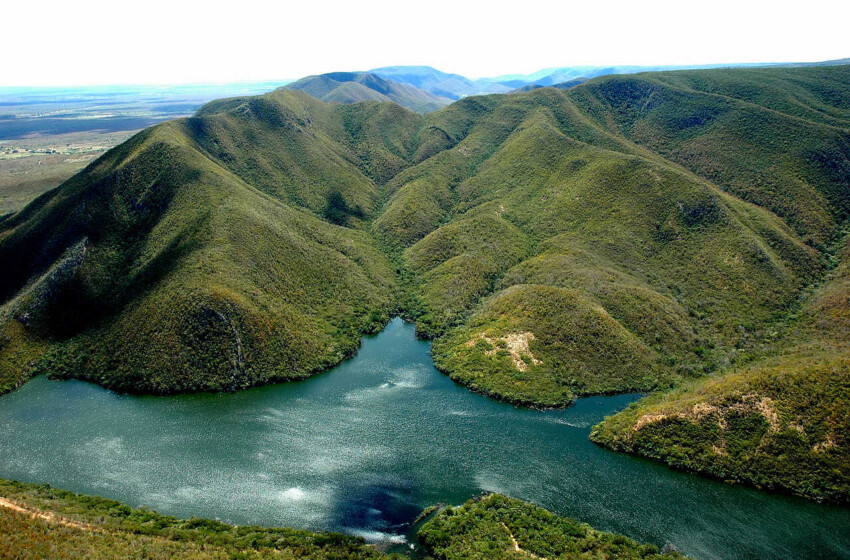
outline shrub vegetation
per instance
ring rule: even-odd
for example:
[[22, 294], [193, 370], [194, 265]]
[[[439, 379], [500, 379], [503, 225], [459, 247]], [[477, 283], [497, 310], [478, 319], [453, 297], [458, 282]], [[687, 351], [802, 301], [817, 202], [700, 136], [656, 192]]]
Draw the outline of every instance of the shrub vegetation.
[[[147, 509], [135, 509], [114, 500], [72, 493], [47, 486], [0, 480], [0, 496], [5, 502], [0, 508], [0, 555], [4, 558], [120, 558], [253, 559], [268, 558], [318, 560], [401, 560], [406, 556], [383, 553], [359, 538], [335, 533], [319, 533], [285, 528], [231, 525], [210, 519], [179, 519]], [[599, 531], [573, 520], [559, 517], [537, 506], [494, 494], [455, 508], [448, 507], [441, 510], [419, 530], [418, 537], [434, 558], [496, 559], [526, 557], [530, 554], [565, 560], [576, 558], [637, 558], [657, 560], [671, 560], [685, 558], [677, 553], [661, 555], [656, 546], [637, 543], [623, 536]]]
[[686, 558], [677, 552], [661, 553], [657, 546], [638, 543], [621, 535], [599, 531], [575, 520], [557, 516], [537, 506], [497, 494], [492, 494], [470, 501], [458, 507], [446, 507], [420, 529], [417, 537], [435, 559], [501, 560], [528, 558], [545, 558], [562, 560], [597, 559], [624, 559], [673, 560]]

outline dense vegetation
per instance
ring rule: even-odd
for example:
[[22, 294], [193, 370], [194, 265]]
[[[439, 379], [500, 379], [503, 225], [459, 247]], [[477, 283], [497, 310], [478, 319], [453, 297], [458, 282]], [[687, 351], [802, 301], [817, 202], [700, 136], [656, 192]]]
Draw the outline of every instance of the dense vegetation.
[[836, 225], [847, 216], [848, 202], [846, 187], [850, 174], [850, 136], [850, 93], [846, 81], [846, 70], [834, 71], [825, 68], [728, 70], [650, 74], [628, 78], [608, 77], [593, 81], [574, 91], [573, 96], [589, 116], [608, 130], [620, 134], [711, 181], [727, 191], [776, 213], [787, 221], [808, 244], [822, 248]]
[[662, 553], [656, 546], [638, 543], [624, 536], [595, 530], [589, 526], [572, 519], [557, 516], [537, 506], [496, 494], [490, 494], [457, 507], [447, 507], [441, 510], [419, 530], [418, 538], [434, 558], [440, 560], [460, 559], [475, 560], [491, 560], [529, 558], [543, 558], [563, 560], [596, 559], [633, 559], [672, 560], [685, 558], [677, 552]]
[[[72, 493], [47, 486], [0, 480], [0, 546], [0, 558], [121, 558], [126, 557], [207, 559], [260, 558], [353, 560], [358, 559], [400, 559], [405, 557], [380, 552], [359, 538], [333, 533], [317, 533], [286, 528], [230, 525], [210, 519], [179, 519], [147, 509], [135, 509], [114, 500]], [[637, 543], [623, 536], [599, 531], [573, 520], [559, 517], [537, 506], [494, 494], [455, 508], [443, 508], [419, 530], [418, 537], [435, 559], [457, 558], [482, 559], [525, 557], [531, 554], [552, 559], [593, 558], [638, 558], [671, 560], [684, 557], [676, 553], [660, 555], [656, 546]], [[433, 507], [426, 510], [428, 515], [439, 508]]]
[[[0, 390], [10, 390], [35, 372], [90, 379], [119, 390], [159, 393], [204, 390], [233, 390], [259, 383], [305, 377], [352, 354], [362, 333], [377, 330], [395, 312], [416, 320], [419, 335], [434, 339], [434, 363], [453, 378], [488, 395], [526, 405], [565, 406], [577, 395], [677, 387], [671, 396], [656, 396], [597, 431], [597, 439], [689, 468], [811, 495], [846, 496], [846, 442], [840, 435], [847, 402], [844, 342], [813, 350], [799, 302], [831, 267], [830, 244], [850, 212], [850, 66], [653, 73], [593, 79], [567, 90], [541, 88], [519, 94], [467, 97], [424, 116], [390, 103], [327, 104], [299, 91], [282, 89], [265, 95], [212, 101], [193, 117], [151, 127], [106, 154], [78, 175], [0, 223]], [[634, 438], [623, 429], [640, 408], [691, 400], [710, 387], [723, 396], [707, 404], [720, 411], [700, 415], [741, 434], [683, 435], [670, 448], [666, 422], [644, 422]], [[847, 297], [843, 283], [829, 283], [831, 306]], [[373, 83], [363, 75], [325, 77], [336, 83]], [[833, 474], [803, 477], [805, 461]], [[742, 451], [758, 440], [764, 443], [752, 453]]]
[[590, 436], [593, 441], [617, 450], [632, 452], [664, 461], [679, 468], [810, 497], [842, 502], [850, 501], [850, 319], [850, 245], [844, 245], [840, 265], [829, 278], [807, 301], [795, 318], [780, 353], [745, 367], [717, 374], [682, 386], [671, 392], [652, 395], [596, 426]]
[[[332, 224], [319, 216], [341, 196], [352, 215], [337, 218], [355, 227], [361, 216], [373, 212], [379, 192], [374, 182], [350, 162], [361, 145], [349, 140], [343, 122], [345, 114], [304, 94], [280, 91], [264, 98], [252, 99], [227, 113], [215, 113], [215, 104], [192, 119], [172, 121], [147, 130], [106, 154], [83, 172], [2, 223], [0, 258], [8, 268], [0, 281], [2, 332], [0, 347], [4, 390], [14, 387], [35, 371], [90, 379], [116, 389], [157, 393], [202, 390], [232, 390], [271, 380], [299, 378], [324, 369], [355, 351], [362, 333], [379, 329], [394, 311], [395, 276], [389, 261], [365, 232]], [[347, 143], [311, 137], [285, 117], [287, 107], [310, 113], [317, 129], [323, 124]], [[377, 160], [382, 147], [369, 147]]]

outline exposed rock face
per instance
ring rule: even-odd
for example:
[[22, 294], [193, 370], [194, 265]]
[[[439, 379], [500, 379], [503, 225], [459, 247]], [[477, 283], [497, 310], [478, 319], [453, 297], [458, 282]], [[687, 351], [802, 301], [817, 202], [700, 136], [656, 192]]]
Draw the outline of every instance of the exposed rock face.
[[483, 340], [493, 347], [489, 350], [485, 350], [485, 355], [491, 356], [497, 354], [500, 350], [505, 350], [510, 354], [513, 364], [518, 371], [523, 372], [528, 371], [528, 363], [535, 365], [541, 365], [543, 362], [534, 356], [529, 347], [529, 342], [535, 340], [535, 335], [531, 332], [511, 333], [501, 337], [492, 338], [485, 335], [482, 331], [478, 338], [470, 340], [466, 345], [471, 348], [479, 340]]

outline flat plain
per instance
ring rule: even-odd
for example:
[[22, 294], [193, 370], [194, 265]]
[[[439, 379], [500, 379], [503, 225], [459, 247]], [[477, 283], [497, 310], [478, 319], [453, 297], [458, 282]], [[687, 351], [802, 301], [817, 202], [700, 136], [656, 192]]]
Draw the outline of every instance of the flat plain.
[[0, 88], [0, 216], [18, 211], [41, 194], [59, 185], [111, 148], [125, 141], [141, 129], [169, 119], [189, 116], [206, 102], [221, 97], [259, 93], [275, 88], [279, 82], [262, 83], [155, 87], [151, 86], [127, 86], [52, 88]]

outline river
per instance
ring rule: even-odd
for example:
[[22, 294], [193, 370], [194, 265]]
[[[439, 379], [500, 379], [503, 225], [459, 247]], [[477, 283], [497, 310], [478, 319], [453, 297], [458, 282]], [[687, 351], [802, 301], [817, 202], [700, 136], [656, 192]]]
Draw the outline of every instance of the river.
[[557, 513], [658, 545], [670, 542], [686, 554], [702, 559], [850, 558], [850, 508], [825, 505], [677, 472], [661, 464], [605, 450], [587, 440], [591, 426], [636, 399], [637, 395], [584, 398], [566, 410], [543, 412], [518, 408], [471, 393], [434, 369], [428, 343], [415, 339], [413, 326], [396, 319], [381, 334], [365, 338], [357, 355], [329, 371], [304, 381], [266, 386], [236, 393], [151, 397], [120, 395], [89, 383], [36, 378], [18, 390], [0, 398], [0, 476], [108, 497], [181, 517], [210, 517], [237, 524], [281, 525], [316, 530], [338, 530], [407, 547], [416, 543], [408, 523], [426, 506], [437, 502], [457, 504], [484, 491], [495, 491], [536, 503]]

